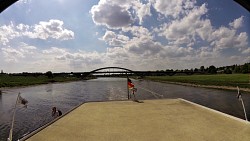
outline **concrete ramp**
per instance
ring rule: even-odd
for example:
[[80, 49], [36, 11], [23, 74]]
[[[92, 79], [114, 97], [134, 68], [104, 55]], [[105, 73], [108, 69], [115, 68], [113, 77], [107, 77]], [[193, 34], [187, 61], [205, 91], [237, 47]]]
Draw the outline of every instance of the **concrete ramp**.
[[80, 106], [44, 129], [27, 138], [28, 141], [205, 141], [250, 141], [250, 123], [242, 120], [198, 105], [181, 99], [167, 99], [165, 100], [144, 100], [143, 103], [139, 103], [130, 101], [95, 102], [87, 103]]

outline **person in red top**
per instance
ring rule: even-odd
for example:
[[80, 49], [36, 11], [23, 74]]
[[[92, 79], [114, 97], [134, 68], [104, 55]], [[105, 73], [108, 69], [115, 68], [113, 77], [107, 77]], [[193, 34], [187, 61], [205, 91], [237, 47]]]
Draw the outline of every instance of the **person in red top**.
[[128, 87], [132, 93], [134, 97], [134, 101], [137, 101], [139, 100], [136, 100], [135, 93], [137, 90], [131, 80], [128, 78]]

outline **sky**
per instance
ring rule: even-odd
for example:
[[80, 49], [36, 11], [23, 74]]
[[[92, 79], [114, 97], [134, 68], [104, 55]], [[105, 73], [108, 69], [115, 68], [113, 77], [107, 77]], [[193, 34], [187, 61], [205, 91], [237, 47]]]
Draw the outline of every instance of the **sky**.
[[200, 66], [208, 67], [212, 65], [217, 67], [250, 62], [250, 13], [233, 0], [133, 0], [23, 0], [19, 0], [0, 14], [0, 69], [7, 73], [30, 72], [79, 72], [89, 71], [103, 67], [121, 67], [133, 70], [151, 70], [182, 69], [200, 68]]

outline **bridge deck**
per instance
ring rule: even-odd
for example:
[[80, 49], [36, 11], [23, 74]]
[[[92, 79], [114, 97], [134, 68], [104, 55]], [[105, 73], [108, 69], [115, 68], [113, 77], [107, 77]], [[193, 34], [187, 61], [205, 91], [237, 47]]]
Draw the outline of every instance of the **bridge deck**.
[[159, 141], [181, 141], [186, 140], [199, 141], [203, 140], [212, 141], [218, 140], [233, 141], [250, 141], [250, 123], [203, 107], [181, 99], [170, 99], [168, 100], [145, 100], [144, 103], [138, 103], [130, 101], [97, 102], [87, 103], [82, 105], [63, 117], [28, 139], [28, 141], [58, 141], [56, 140], [65, 141], [73, 140], [71, 141], [93, 141], [97, 140], [106, 141], [150, 141], [154, 140]]

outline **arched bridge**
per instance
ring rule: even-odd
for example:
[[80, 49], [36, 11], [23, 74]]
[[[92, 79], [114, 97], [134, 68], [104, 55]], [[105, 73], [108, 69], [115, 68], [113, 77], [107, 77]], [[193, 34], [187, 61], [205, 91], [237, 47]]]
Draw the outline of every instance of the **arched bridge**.
[[[120, 74], [129, 74], [127, 73], [131, 74], [135, 74], [133, 73], [136, 72], [129, 69], [120, 67], [102, 67], [104, 68], [99, 68], [91, 71], [89, 72], [83, 72], [82, 74], [82, 72], [78, 72], [78, 74], [81, 73], [79, 74], [83, 77], [86, 77], [90, 75], [91, 74], [98, 74], [105, 73]], [[106, 70], [108, 69], [118, 69], [122, 71], [116, 71], [118, 70], [112, 71], [108, 71], [104, 72], [100, 70]]]
[[110, 69], [119, 69], [124, 70], [130, 72], [134, 72], [131, 70], [126, 68], [118, 67], [105, 67], [97, 69], [96, 69], [88, 73], [94, 73], [101, 70]]
[[[108, 76], [125, 76], [129, 75], [130, 77], [131, 75], [138, 76], [142, 76], [140, 77], [147, 76], [162, 76], [167, 75], [171, 76], [176, 74], [178, 73], [187, 74], [185, 75], [190, 75], [196, 73], [200, 73], [202, 72], [185, 71], [175, 71], [171, 70], [165, 71], [134, 71], [126, 68], [120, 67], [102, 67], [104, 68], [99, 68], [91, 71], [89, 72], [80, 72], [62, 73], [58, 73], [61, 74], [69, 74], [84, 78], [87, 77], [92, 74], [96, 74], [100, 76], [107, 76], [103, 74], [109, 74]], [[115, 69], [111, 71], [100, 71], [103, 70], [107, 70], [110, 69]]]

